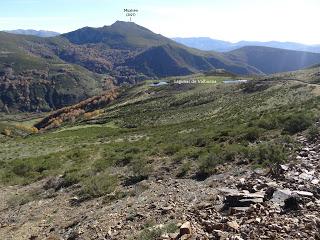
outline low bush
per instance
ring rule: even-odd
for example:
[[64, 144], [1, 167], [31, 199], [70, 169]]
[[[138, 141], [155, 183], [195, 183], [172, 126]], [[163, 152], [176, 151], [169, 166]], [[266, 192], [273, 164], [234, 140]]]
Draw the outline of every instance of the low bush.
[[34, 181], [42, 178], [50, 174], [56, 173], [61, 166], [60, 161], [55, 158], [57, 154], [51, 154], [44, 157], [29, 158], [21, 159], [15, 159], [7, 163], [2, 170], [2, 174], [0, 176], [0, 182], [7, 184], [27, 184]]
[[319, 136], [319, 128], [315, 126], [313, 126], [309, 128], [307, 135], [308, 140], [312, 142], [316, 141]]
[[285, 119], [284, 124], [284, 131], [290, 133], [290, 134], [294, 134], [305, 130], [309, 127], [310, 127], [312, 123], [312, 119], [309, 115], [303, 114], [299, 113], [301, 114], [293, 114], [288, 117]]
[[260, 144], [254, 148], [252, 150], [249, 155], [251, 155], [249, 157], [257, 163], [262, 165], [277, 164], [287, 161], [288, 157], [283, 147], [280, 145], [273, 143], [263, 143], [261, 144]]
[[173, 145], [169, 145], [164, 147], [163, 152], [164, 154], [172, 156], [173, 155], [179, 151], [182, 147], [180, 145], [174, 144]]
[[150, 240], [159, 239], [163, 233], [173, 233], [177, 231], [178, 229], [177, 225], [174, 223], [169, 223], [161, 227], [149, 227], [142, 230], [139, 235], [138, 238], [134, 238], [134, 239], [145, 240]]
[[29, 165], [28, 162], [24, 162], [18, 161], [16, 162], [14, 162], [12, 166], [12, 173], [20, 177], [26, 177], [32, 173], [33, 171], [33, 169], [30, 163]]
[[138, 239], [141, 240], [152, 240], [160, 238], [163, 233], [163, 230], [159, 228], [155, 228], [157, 229], [144, 229], [140, 234]]
[[259, 139], [260, 135], [261, 137], [261, 131], [262, 133], [261, 129], [253, 127], [254, 128], [249, 128], [247, 129], [245, 135], [244, 133], [243, 139], [250, 142], [254, 142]]
[[198, 147], [205, 147], [207, 144], [207, 139], [203, 137], [199, 137], [195, 139], [194, 138], [193, 146]]
[[131, 176], [130, 176], [126, 179], [124, 184], [128, 186], [128, 185], [132, 185], [137, 183], [148, 178], [152, 171], [152, 166], [146, 161], [148, 160], [142, 157], [139, 157], [137, 158], [131, 162], [131, 166], [130, 166], [132, 174]]
[[80, 193], [83, 196], [87, 198], [101, 197], [102, 196], [110, 193], [114, 191], [118, 183], [118, 177], [114, 175], [110, 175], [109, 173], [105, 172], [92, 177], [85, 180], [82, 184], [82, 189]]
[[75, 167], [73, 167], [65, 171], [63, 177], [66, 186], [70, 186], [74, 184], [78, 183], [86, 179], [87, 178], [92, 176], [93, 172], [86, 169], [83, 169], [79, 166]]
[[206, 178], [215, 173], [216, 173], [216, 167], [223, 162], [223, 161], [220, 156], [210, 153], [208, 155], [202, 156], [200, 157], [199, 162], [197, 174], [197, 178], [201, 180]]
[[276, 129], [279, 125], [277, 118], [273, 118], [272, 116], [268, 118], [260, 118], [262, 119], [258, 120], [257, 125], [260, 129], [261, 128], [268, 130]]
[[179, 169], [178, 170], [177, 177], [181, 178], [182, 177], [186, 176], [191, 169], [192, 164], [190, 163], [192, 162], [188, 161], [184, 163], [183, 163]]
[[230, 146], [229, 144], [223, 151], [221, 154], [221, 159], [222, 157], [223, 161], [230, 162], [235, 160], [237, 156], [238, 154], [239, 156], [239, 150], [228, 146]]
[[198, 159], [202, 151], [204, 151], [203, 149], [194, 147], [185, 147], [175, 154], [174, 157], [175, 162], [181, 163], [184, 159], [194, 160]]
[[42, 194], [38, 191], [32, 191], [25, 193], [21, 193], [13, 196], [8, 199], [7, 204], [10, 208], [13, 208], [21, 206], [33, 201], [37, 200], [41, 197], [38, 195]]
[[12, 132], [10, 129], [7, 128], [5, 129], [0, 133], [6, 136], [11, 136]]
[[129, 164], [134, 158], [134, 154], [130, 153], [127, 153], [123, 154], [119, 154], [116, 158], [116, 165], [119, 166], [125, 166]]
[[152, 170], [152, 168], [150, 164], [149, 165], [147, 161], [145, 158], [141, 157], [139, 158], [138, 158], [133, 161], [132, 160], [131, 168], [134, 176], [136, 177], [145, 179], [146, 178], [151, 174]]
[[94, 162], [92, 166], [93, 170], [97, 171], [95, 172], [100, 172], [105, 170], [114, 165], [115, 161], [111, 157], [107, 156], [103, 156], [103, 157], [98, 159]]

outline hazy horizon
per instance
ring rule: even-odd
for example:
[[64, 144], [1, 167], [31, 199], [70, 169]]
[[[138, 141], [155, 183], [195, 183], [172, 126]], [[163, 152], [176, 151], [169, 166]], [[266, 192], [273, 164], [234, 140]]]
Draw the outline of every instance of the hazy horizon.
[[[318, 44], [310, 44], [298, 42], [286, 41], [271, 40], [269, 41], [260, 41], [253, 39], [244, 39], [237, 41], [230, 41], [223, 39], [219, 39], [206, 36], [191, 36], [181, 37], [178, 36], [174, 37], [169, 37], [173, 39], [178, 38], [188, 39], [189, 38], [207, 38], [212, 40], [223, 41], [228, 42], [234, 44], [241, 42], [257, 42], [266, 43], [271, 42], [290, 43], [294, 43], [306, 45], [311, 46], [316, 46], [320, 45], [320, 43]], [[60, 34], [69, 33], [67, 32], [59, 32], [53, 31], [49, 29], [30, 29], [32, 28], [27, 29], [23, 29], [19, 28], [21, 29], [4, 29], [0, 30], [1, 31], [10, 31], [21, 30], [26, 31], [30, 30], [35, 31], [42, 31], [55, 32]], [[91, 27], [89, 26], [83, 26], [86, 27]], [[78, 29], [73, 29], [75, 30], [70, 30], [73, 31]], [[112, 25], [111, 23], [110, 25]], [[101, 27], [103, 27], [102, 25]], [[167, 37], [166, 35], [165, 37]]]
[[69, 32], [86, 26], [95, 27], [100, 27], [111, 24], [118, 20], [123, 21], [129, 20], [123, 12], [124, 8], [139, 9], [137, 16], [132, 19], [135, 23], [167, 37], [208, 37], [234, 43], [240, 41], [265, 41], [293, 42], [311, 45], [320, 44], [320, 34], [316, 29], [320, 18], [317, 13], [320, 8], [320, 2], [316, 0], [272, 0], [268, 1], [256, 0], [232, 0], [216, 1], [202, 0], [194, 1], [188, 0], [184, 1], [180, 0], [172, 2], [168, 0], [159, 1], [133, 0], [125, 0], [114, 2], [110, 0], [53, 0], [49, 1], [39, 0], [2, 0], [2, 15], [0, 19], [0, 30], [28, 29], [53, 31], [61, 33]]

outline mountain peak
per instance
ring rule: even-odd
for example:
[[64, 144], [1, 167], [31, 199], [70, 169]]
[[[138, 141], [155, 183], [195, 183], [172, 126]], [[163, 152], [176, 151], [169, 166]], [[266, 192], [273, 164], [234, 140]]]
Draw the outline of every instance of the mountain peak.
[[127, 49], [146, 48], [163, 44], [167, 43], [171, 43], [175, 44], [174, 42], [158, 34], [154, 33], [148, 29], [136, 24], [133, 22], [117, 21], [110, 26], [106, 26], [99, 28], [84, 28], [68, 33], [61, 35], [66, 38], [71, 42], [77, 44], [99, 43], [103, 44], [108, 47], [116, 49]]
[[124, 31], [132, 30], [143, 31], [148, 32], [153, 34], [154, 33], [150, 30], [133, 22], [121, 21], [118, 20], [110, 26], [105, 26], [117, 30], [126, 30]]
[[133, 22], [123, 21], [118, 20], [111, 25], [111, 26], [115, 26], [128, 25], [132, 25], [130, 26], [134, 25], [138, 25], [137, 24]]

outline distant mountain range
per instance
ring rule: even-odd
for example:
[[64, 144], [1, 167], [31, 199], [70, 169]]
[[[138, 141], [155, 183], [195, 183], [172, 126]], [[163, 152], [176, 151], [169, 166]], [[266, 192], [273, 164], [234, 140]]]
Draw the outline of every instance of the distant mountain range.
[[27, 111], [45, 111], [56, 109], [76, 103], [87, 98], [101, 93], [112, 86], [126, 83], [133, 84], [145, 79], [184, 75], [221, 69], [240, 75], [258, 75], [297, 70], [320, 63], [320, 54], [266, 47], [244, 47], [225, 53], [221, 53], [213, 51], [203, 51], [188, 47], [131, 22], [124, 22], [118, 21], [111, 25], [98, 28], [87, 27], [51, 38], [0, 32], [0, 110], [6, 108]]
[[[176, 75], [185, 75], [217, 68], [223, 68], [230, 72], [234, 72], [238, 74], [261, 74], [259, 70], [251, 67], [244, 63], [234, 62], [219, 53], [207, 53], [202, 51], [189, 48], [159, 34], [156, 34], [149, 30], [132, 22], [124, 22], [118, 21], [110, 26], [105, 26], [101, 28], [92, 28], [86, 27], [60, 36], [69, 40], [71, 43], [81, 46], [87, 46], [102, 54], [101, 49], [109, 50], [109, 59], [110, 57], [110, 49], [117, 50], [117, 59], [110, 59], [114, 69], [121, 67], [125, 67], [138, 74], [142, 74], [148, 77], [164, 77]], [[126, 80], [120, 79], [121, 82]], [[105, 56], [100, 57], [105, 59]]]
[[249, 46], [259, 46], [277, 48], [288, 49], [286, 50], [306, 51], [320, 53], [320, 45], [305, 45], [300, 43], [290, 42], [268, 41], [270, 42], [248, 41], [242, 41], [235, 43], [219, 40], [213, 39], [206, 37], [195, 37], [193, 38], [173, 38], [173, 40], [179, 43], [186, 45], [186, 46], [202, 50], [209, 51], [228, 52], [242, 47]]
[[266, 74], [270, 74], [282, 72], [294, 71], [299, 69], [303, 69], [307, 67], [313, 66], [319, 62], [320, 53], [315, 53], [289, 50], [276, 48], [264, 47], [256, 47], [248, 46], [228, 52], [223, 55], [227, 56], [230, 59], [236, 62], [245, 62], [249, 65], [258, 69], [262, 72]]
[[38, 30], [40, 31], [30, 29], [26, 30], [20, 29], [16, 29], [18, 30], [8, 30], [4, 32], [6, 32], [15, 34], [28, 35], [36, 36], [41, 37], [54, 37], [59, 35], [61, 34], [57, 32], [42, 30]]

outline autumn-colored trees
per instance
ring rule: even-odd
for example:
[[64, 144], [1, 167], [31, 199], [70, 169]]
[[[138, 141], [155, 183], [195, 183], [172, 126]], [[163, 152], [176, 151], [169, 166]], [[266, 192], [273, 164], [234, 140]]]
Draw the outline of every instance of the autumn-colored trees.
[[99, 96], [92, 97], [72, 106], [66, 107], [59, 110], [53, 113], [39, 122], [34, 127], [38, 129], [45, 129], [43, 130], [59, 127], [62, 123], [67, 122], [73, 122], [80, 117], [84, 117], [85, 119], [89, 119], [97, 116], [103, 113], [102, 107], [106, 106], [109, 103], [116, 99], [119, 93], [117, 89], [112, 89]]

